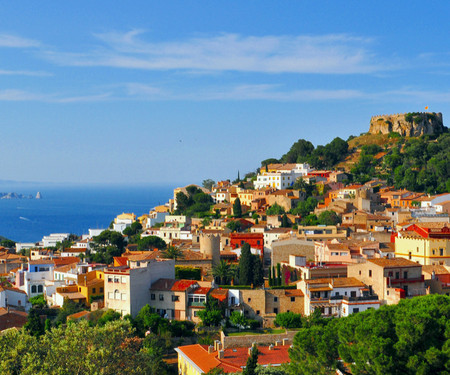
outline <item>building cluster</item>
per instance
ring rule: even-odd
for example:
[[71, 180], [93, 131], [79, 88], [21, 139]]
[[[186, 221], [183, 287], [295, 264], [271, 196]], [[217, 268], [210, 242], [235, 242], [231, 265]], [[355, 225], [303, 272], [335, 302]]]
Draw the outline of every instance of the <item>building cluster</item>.
[[[111, 230], [121, 233], [138, 221], [142, 226], [141, 239], [152, 235], [161, 238], [167, 245], [176, 247], [183, 254], [170, 260], [162, 250], [138, 251], [136, 244], [128, 244], [123, 255], [114, 258], [114, 264], [100, 264], [89, 262], [89, 253], [93, 251], [92, 240], [103, 231], [92, 229], [69, 248], [57, 247], [69, 238], [69, 233], [50, 234], [37, 243], [18, 243], [15, 249], [0, 249], [0, 273], [4, 281], [0, 289], [0, 328], [4, 316], [15, 313], [19, 323], [29, 309], [30, 298], [43, 294], [50, 306], [60, 306], [68, 299], [85, 305], [87, 309], [112, 309], [124, 315], [136, 316], [142, 307], [148, 304], [166, 319], [200, 321], [198, 313], [204, 308], [207, 298], [216, 298], [226, 307], [226, 317], [236, 311], [250, 319], [259, 321], [262, 327], [272, 327], [277, 314], [291, 312], [307, 316], [319, 310], [324, 317], [342, 317], [386, 304], [397, 304], [401, 299], [433, 293], [450, 294], [450, 226], [449, 222], [450, 194], [430, 195], [394, 189], [378, 179], [362, 185], [346, 184], [347, 175], [338, 171], [315, 171], [307, 164], [270, 164], [252, 181], [241, 181], [237, 184], [221, 180], [210, 190], [200, 189], [213, 199], [212, 216], [207, 219], [174, 214], [177, 207], [177, 193], [186, 191], [186, 187], [175, 189], [173, 198], [165, 205], [154, 208], [150, 213], [139, 217], [131, 213], [123, 213], [114, 219]], [[216, 367], [228, 372], [241, 371], [253, 346], [248, 340], [232, 342], [224, 337], [212, 346], [192, 345], [177, 348], [180, 374], [203, 374]], [[229, 264], [238, 264], [245, 243], [250, 245], [251, 253], [260, 257], [264, 266], [265, 282], [261, 287], [243, 287], [239, 285], [221, 285], [222, 280], [214, 276], [214, 270], [223, 260]], [[289, 212], [306, 199], [306, 192], [291, 188], [300, 177], [314, 186], [321, 199], [314, 212], [318, 216], [325, 211], [335, 211], [340, 223], [311, 225], [302, 225], [303, 216]], [[287, 333], [275, 340], [273, 336], [260, 347], [260, 365], [278, 365], [288, 361], [288, 349], [294, 338]], [[198, 269], [200, 277], [196, 281], [175, 277], [177, 269]], [[240, 200], [242, 217], [234, 217], [236, 199]], [[271, 215], [268, 210], [276, 204], [285, 212]], [[276, 272], [281, 283], [272, 284]], [[28, 250], [29, 256], [19, 255]]]

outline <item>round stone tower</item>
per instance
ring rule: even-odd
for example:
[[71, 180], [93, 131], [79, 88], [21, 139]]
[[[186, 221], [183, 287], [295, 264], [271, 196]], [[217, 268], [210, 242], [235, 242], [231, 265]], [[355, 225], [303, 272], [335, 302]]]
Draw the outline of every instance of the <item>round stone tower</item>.
[[220, 235], [201, 233], [199, 241], [200, 247], [200, 251], [205, 258], [211, 258], [213, 265], [220, 263]]

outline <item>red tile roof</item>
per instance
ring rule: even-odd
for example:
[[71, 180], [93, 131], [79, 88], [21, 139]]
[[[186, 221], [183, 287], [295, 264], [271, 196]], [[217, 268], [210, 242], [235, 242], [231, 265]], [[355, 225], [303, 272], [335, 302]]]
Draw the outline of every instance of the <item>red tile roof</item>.
[[186, 291], [188, 288], [197, 283], [197, 281], [193, 280], [176, 280], [171, 289], [173, 291]]

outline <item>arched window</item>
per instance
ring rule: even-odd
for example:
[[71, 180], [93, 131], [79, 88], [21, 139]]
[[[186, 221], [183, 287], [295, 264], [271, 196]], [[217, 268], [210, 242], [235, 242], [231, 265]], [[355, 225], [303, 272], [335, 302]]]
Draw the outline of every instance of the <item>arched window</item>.
[[116, 289], [114, 292], [114, 299], [119, 300], [120, 300], [120, 294], [119, 290]]
[[31, 293], [36, 293], [37, 289], [36, 291], [36, 285], [32, 285], [31, 289]]
[[38, 289], [37, 287], [38, 291], [38, 293], [42, 293], [43, 291], [43, 286], [42, 285], [38, 285]]

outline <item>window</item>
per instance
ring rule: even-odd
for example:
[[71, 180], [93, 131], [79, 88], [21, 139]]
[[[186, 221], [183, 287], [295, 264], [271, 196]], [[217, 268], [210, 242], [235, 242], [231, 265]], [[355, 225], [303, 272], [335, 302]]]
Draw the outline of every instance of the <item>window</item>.
[[391, 277], [393, 276], [393, 272], [391, 271], [389, 271], [388, 276]]
[[94, 288], [96, 287], [92, 288], [92, 293], [96, 294], [94, 293], [96, 293], [96, 288]]
[[151, 295], [151, 300], [155, 300], [155, 295], [153, 292]]
[[42, 293], [43, 291], [43, 286], [42, 285], [38, 285], [37, 290], [38, 293]]
[[108, 295], [108, 299], [114, 299], [114, 293], [113, 292], [109, 292]]
[[35, 285], [34, 284], [31, 288], [31, 293], [36, 293], [37, 291], [37, 289]]
[[396, 272], [395, 274], [395, 278], [398, 279], [400, 278], [400, 272]]
[[120, 279], [119, 281], [119, 277], [114, 277], [114, 283], [119, 283]]
[[114, 299], [119, 300], [121, 299], [119, 290], [116, 289], [114, 292]]
[[295, 297], [291, 297], [291, 302], [295, 302]]
[[127, 282], [127, 278], [124, 276], [122, 276], [121, 279], [121, 283], [126, 283]]
[[443, 248], [440, 248], [439, 251], [440, 252], [440, 256], [443, 256], [444, 255], [443, 250]]
[[194, 312], [194, 317], [197, 317], [198, 316], [198, 312], [196, 309]]
[[113, 282], [113, 278], [110, 276], [108, 276], [107, 281], [109, 282]]
[[179, 300], [179, 296], [173, 295], [172, 296], [172, 302], [180, 301]]
[[258, 315], [260, 315], [260, 310], [257, 310], [256, 313]]
[[404, 277], [402, 278], [407, 279], [408, 277], [408, 272], [406, 271], [404, 271], [403, 275]]
[[103, 293], [104, 292], [104, 288], [102, 287], [100, 287], [100, 291], [98, 292]]
[[126, 293], [122, 293], [121, 296], [121, 300], [126, 300]]
[[251, 302], [251, 298], [248, 298], [248, 302]]
[[362, 273], [360, 269], [359, 271], [359, 275], [363, 274]]
[[359, 308], [353, 308], [353, 313], [355, 313], [359, 312]]
[[278, 308], [274, 308], [274, 313], [277, 314], [278, 314]]
[[274, 297], [274, 302], [278, 302], [278, 297]]
[[369, 270], [369, 277], [372, 277], [372, 270]]
[[164, 301], [164, 295], [163, 294], [159, 294], [159, 299], [160, 301]]

